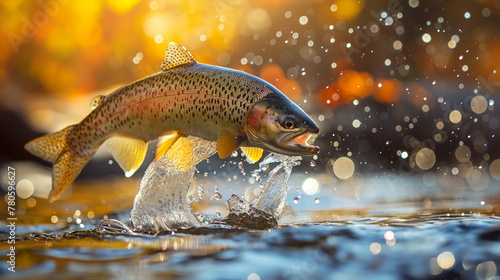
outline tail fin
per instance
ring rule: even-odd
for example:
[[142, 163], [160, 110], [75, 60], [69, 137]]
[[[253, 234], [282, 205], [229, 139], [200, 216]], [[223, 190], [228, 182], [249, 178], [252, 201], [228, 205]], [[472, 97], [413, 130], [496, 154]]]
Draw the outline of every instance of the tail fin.
[[37, 138], [31, 141], [25, 145], [25, 149], [34, 155], [39, 157], [54, 164], [52, 174], [52, 189], [49, 195], [49, 201], [52, 202], [58, 199], [65, 190], [70, 186], [94, 153], [88, 153], [88, 155], [81, 157], [68, 147], [67, 141], [68, 137], [67, 137], [73, 130], [76, 125], [72, 125], [58, 132]]

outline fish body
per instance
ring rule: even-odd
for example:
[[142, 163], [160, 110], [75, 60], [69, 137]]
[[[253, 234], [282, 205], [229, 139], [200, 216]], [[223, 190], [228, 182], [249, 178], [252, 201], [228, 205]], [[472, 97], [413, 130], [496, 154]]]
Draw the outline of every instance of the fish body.
[[74, 180], [87, 162], [102, 144], [106, 143], [113, 156], [127, 176], [131, 176], [143, 162], [149, 141], [159, 139], [156, 154], [157, 158], [163, 156], [171, 145], [180, 137], [190, 135], [211, 141], [217, 141], [217, 152], [221, 158], [226, 158], [239, 148], [253, 161], [259, 160], [263, 149], [290, 155], [302, 155], [318, 153], [319, 148], [307, 144], [309, 137], [318, 133], [319, 129], [309, 116], [275, 87], [263, 80], [247, 73], [222, 67], [197, 63], [188, 51], [177, 43], [170, 43], [161, 67], [162, 71], [121, 88], [107, 96], [100, 96], [93, 100], [94, 110], [79, 123], [68, 127], [58, 132], [38, 138], [26, 144], [25, 148], [32, 153], [54, 164], [53, 175], [53, 188], [49, 196], [50, 201], [55, 201]]
[[159, 73], [133, 83], [118, 90], [106, 97], [81, 123], [77, 134], [80, 139], [89, 139], [90, 146], [83, 149], [89, 150], [91, 146], [99, 144], [116, 134], [150, 141], [175, 131], [182, 135], [192, 135], [208, 140], [216, 141], [219, 133], [223, 128], [236, 133], [240, 128], [248, 111], [258, 99], [249, 90], [271, 93], [264, 85], [243, 72], [231, 70], [215, 66], [198, 63], [190, 67], [182, 67]]

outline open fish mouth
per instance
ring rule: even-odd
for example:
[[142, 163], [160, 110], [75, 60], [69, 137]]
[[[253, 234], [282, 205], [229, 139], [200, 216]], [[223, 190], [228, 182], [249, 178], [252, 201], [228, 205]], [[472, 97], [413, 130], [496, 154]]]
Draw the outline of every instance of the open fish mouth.
[[303, 154], [314, 154], [318, 153], [320, 148], [317, 146], [312, 145], [312, 144], [317, 136], [317, 133], [309, 132], [301, 132], [295, 133], [283, 137], [280, 143], [285, 146], [291, 151]]

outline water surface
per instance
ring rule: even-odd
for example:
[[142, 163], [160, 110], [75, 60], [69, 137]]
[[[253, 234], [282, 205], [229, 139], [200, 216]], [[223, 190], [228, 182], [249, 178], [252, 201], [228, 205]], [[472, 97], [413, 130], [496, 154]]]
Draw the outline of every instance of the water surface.
[[[289, 193], [284, 216], [277, 229], [260, 230], [239, 228], [218, 224], [211, 224], [153, 234], [106, 232], [95, 228], [104, 219], [118, 219], [128, 223], [134, 185], [111, 184], [106, 188], [92, 188], [93, 192], [89, 191], [89, 186], [77, 185], [69, 197], [53, 204], [39, 199], [32, 208], [24, 200], [19, 207], [25, 211], [17, 229], [16, 252], [16, 273], [8, 273], [6, 262], [1, 263], [2, 275], [15, 279], [258, 279], [498, 279], [500, 267], [500, 227], [498, 195], [486, 195], [472, 191], [464, 193], [461, 200], [451, 200], [429, 191], [411, 190], [418, 186], [419, 178], [407, 178], [397, 191], [391, 190], [389, 183], [397, 186], [401, 178], [374, 177], [366, 181], [377, 195], [368, 195], [365, 191], [358, 199], [332, 195], [334, 188], [325, 188], [313, 196], [302, 194], [298, 203], [293, 188]], [[219, 211], [230, 190], [220, 191], [225, 199], [195, 206], [201, 212]], [[103, 195], [109, 192], [114, 193], [114, 189], [121, 189], [124, 194], [130, 189], [130, 195], [115, 196]], [[106, 198], [105, 202], [87, 202], [91, 194]], [[8, 244], [1, 243], [1, 256], [7, 255]], [[291, 177], [291, 186], [297, 179], [297, 175]], [[7, 238], [7, 232], [2, 231], [2, 239]], [[57, 215], [57, 222], [49, 219]], [[337, 191], [343, 187], [337, 184]], [[419, 197], [413, 195], [418, 191]]]

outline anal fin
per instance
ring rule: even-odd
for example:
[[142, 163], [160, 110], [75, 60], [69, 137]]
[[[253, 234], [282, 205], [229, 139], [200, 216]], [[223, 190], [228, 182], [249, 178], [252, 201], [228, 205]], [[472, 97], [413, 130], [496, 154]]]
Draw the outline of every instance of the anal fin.
[[156, 151], [155, 160], [158, 160], [165, 155], [171, 146], [178, 140], [181, 135], [176, 132], [166, 135], [160, 137], [157, 144]]
[[219, 134], [217, 140], [217, 152], [220, 158], [224, 159], [228, 157], [236, 150], [241, 146], [245, 139], [244, 136], [238, 135], [236, 135], [226, 130], [222, 130]]
[[114, 136], [107, 141], [106, 144], [113, 157], [124, 171], [126, 176], [129, 177], [133, 175], [141, 165], [146, 155], [147, 149], [147, 143], [143, 140], [133, 138], [118, 136]]
[[259, 161], [263, 154], [263, 149], [254, 147], [240, 147], [240, 148], [245, 155], [249, 163], [254, 163], [258, 161]]

